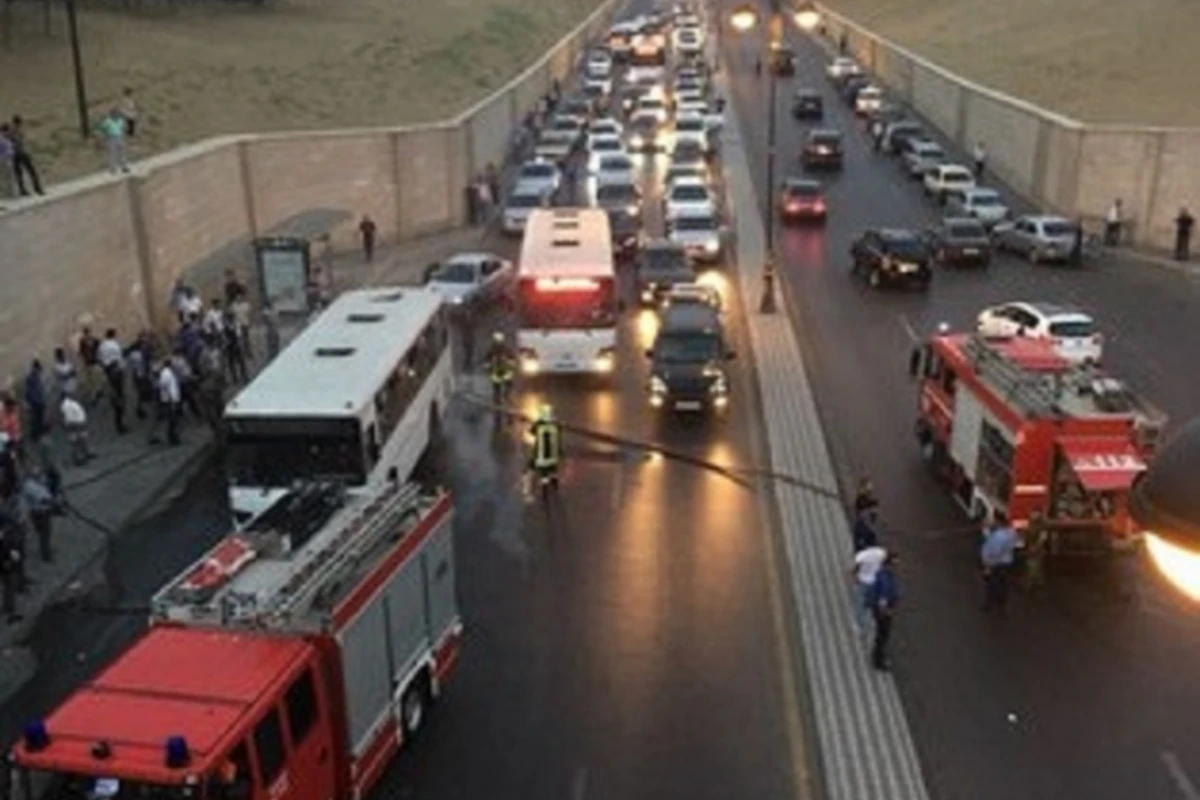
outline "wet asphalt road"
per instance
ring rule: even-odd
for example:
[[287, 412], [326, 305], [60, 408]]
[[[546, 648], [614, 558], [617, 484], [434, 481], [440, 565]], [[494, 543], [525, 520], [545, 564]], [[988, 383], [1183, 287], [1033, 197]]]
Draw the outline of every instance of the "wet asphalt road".
[[[494, 431], [492, 415], [460, 402], [448, 423], [449, 480], [457, 500], [458, 587], [468, 638], [459, 670], [418, 745], [408, 750], [387, 773], [374, 797], [488, 798], [647, 798], [782, 798], [796, 795], [782, 672], [790, 642], [770, 601], [771, 542], [754, 491], [717, 474], [632, 450], [569, 439], [561, 507], [550, 514], [523, 501], [518, 490], [519, 430]], [[24, 719], [44, 712], [137, 636], [146, 619], [136, 606], [227, 529], [228, 514], [220, 472], [215, 466], [200, 477], [181, 503], [122, 538], [109, 565], [109, 583], [123, 588], [96, 598], [99, 604], [131, 606], [127, 614], [63, 609], [47, 616], [36, 632], [41, 676], [0, 711], [0, 732], [13, 737]], [[733, 401], [725, 419], [661, 419], [646, 403], [647, 366], [642, 355], [653, 334], [654, 314], [636, 310], [631, 286], [625, 286], [631, 309], [622, 316], [618, 372], [610, 385], [562, 381], [520, 387], [517, 400], [526, 410], [550, 401], [563, 421], [662, 445], [722, 465], [754, 464], [750, 432], [755, 418], [745, 331], [735, 309], [729, 317], [740, 358], [732, 367]], [[660, 160], [646, 163], [647, 231], [657, 231]], [[482, 352], [496, 319], [475, 330], [476, 352]], [[488, 246], [515, 256], [515, 244], [496, 240]]]
[[[1189, 798], [1178, 771], [1195, 785], [1200, 774], [1200, 686], [1189, 667], [1200, 655], [1200, 617], [1162, 586], [1144, 562], [1134, 558], [1119, 570], [1099, 570], [1093, 565], [1062, 565], [1039, 596], [1017, 596], [1007, 620], [980, 618], [974, 535], [960, 529], [965, 520], [923, 470], [912, 436], [916, 392], [906, 373], [912, 335], [925, 336], [941, 321], [966, 327], [985, 304], [1021, 299], [1069, 302], [1093, 314], [1107, 335], [1107, 365], [1179, 422], [1200, 413], [1200, 384], [1195, 377], [1200, 351], [1194, 316], [1200, 305], [1200, 282], [1160, 267], [1104, 260], [1077, 272], [1000, 257], [988, 271], [937, 271], [930, 293], [874, 293], [848, 275], [851, 239], [869, 225], [924, 227], [937, 219], [935, 208], [892, 159], [874, 154], [862, 126], [823, 79], [824, 54], [793, 29], [788, 36], [799, 52], [799, 74], [778, 84], [779, 178], [799, 172], [798, 154], [804, 127], [790, 117], [790, 96], [800, 86], [816, 87], [825, 95], [827, 124], [844, 130], [847, 153], [845, 172], [825, 180], [831, 216], [825, 229], [783, 229], [778, 238], [781, 266], [843, 486], [866, 473], [876, 480], [892, 545], [901, 551], [905, 604], [897, 629], [896, 672], [932, 790], [944, 800]], [[765, 166], [767, 85], [753, 73], [754, 38], [744, 42], [726, 34], [725, 51], [754, 162]]]

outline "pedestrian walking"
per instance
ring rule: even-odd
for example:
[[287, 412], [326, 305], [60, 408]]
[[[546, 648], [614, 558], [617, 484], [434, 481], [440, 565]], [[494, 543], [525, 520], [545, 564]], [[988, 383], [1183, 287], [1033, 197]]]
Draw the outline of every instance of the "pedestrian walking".
[[1027, 588], [1033, 589], [1044, 585], [1046, 560], [1049, 554], [1049, 533], [1043, 513], [1039, 510], [1033, 510], [1030, 515], [1030, 519], [1024, 535], [1025, 545], [1025, 575]]
[[214, 433], [219, 435], [227, 382], [221, 355], [216, 349], [207, 349], [203, 360], [199, 384], [199, 401], [206, 423]]
[[101, 391], [101, 377], [103, 373], [100, 367], [98, 357], [99, 340], [92, 334], [88, 326], [82, 328], [77, 347], [82, 369], [82, 393], [80, 397], [83, 402], [93, 406], [99, 402]]
[[204, 338], [209, 345], [220, 345], [223, 334], [225, 318], [221, 302], [218, 298], [213, 298], [204, 314], [202, 324], [202, 331]]
[[21, 505], [19, 487], [6, 488], [4, 496], [0, 498], [0, 528], [4, 529], [0, 537], [4, 549], [11, 551], [17, 593], [25, 593], [29, 589], [31, 582], [28, 576], [27, 561], [27, 538], [26, 529], [21, 516]]
[[490, 162], [486, 165], [484, 176], [484, 180], [488, 187], [490, 196], [494, 203], [501, 195], [501, 177], [499, 171], [494, 163]]
[[28, 196], [29, 192], [24, 179], [28, 178], [34, 193], [44, 195], [39, 176], [29, 151], [22, 117], [14, 115], [11, 120], [7, 133], [7, 137], [12, 145], [12, 152], [13, 174], [16, 180], [18, 193], [22, 196]]
[[377, 228], [376, 224], [369, 215], [364, 214], [358, 226], [364, 258], [367, 263], [372, 262], [375, 248]]
[[182, 420], [182, 413], [185, 408], [196, 420], [203, 420], [203, 414], [199, 406], [197, 397], [200, 366], [207, 350], [213, 349], [219, 358], [222, 354], [219, 345], [202, 347], [195, 366], [183, 354], [176, 352], [171, 359], [171, 365], [177, 384], [180, 398], [179, 405], [179, 416]]
[[2, 123], [0, 127], [0, 199], [14, 198], [17, 194], [15, 182], [14, 147], [10, 135], [10, 127], [8, 123]]
[[854, 511], [856, 515], [860, 514], [864, 511], [871, 509], [878, 508], [879, 502], [874, 489], [873, 483], [869, 477], [864, 476], [860, 478], [857, 488], [854, 500]]
[[973, 160], [975, 177], [978, 182], [983, 180], [986, 165], [987, 155], [985, 147], [982, 141], [977, 141], [973, 149]]
[[14, 459], [19, 459], [22, 452], [23, 442], [23, 432], [21, 407], [12, 393], [4, 392], [0, 397], [0, 406], [3, 412], [0, 420], [3, 424], [3, 433], [7, 441], [7, 449]]
[[878, 545], [879, 537], [877, 528], [878, 522], [878, 509], [874, 507], [867, 507], [856, 515], [852, 530], [855, 553]]
[[844, 56], [847, 52], [848, 48], [848, 34], [844, 31], [839, 35], [838, 48], [839, 54]]
[[248, 292], [245, 286], [237, 277], [233, 269], [226, 269], [225, 273], [224, 294], [224, 298], [227, 305], [231, 305], [241, 299], [248, 298]]
[[1106, 214], [1104, 230], [1104, 244], [1109, 247], [1114, 247], [1118, 246], [1123, 222], [1123, 206], [1121, 198], [1116, 198], [1110, 206]]
[[1190, 257], [1190, 241], [1195, 220], [1186, 207], [1181, 207], [1180, 211], [1175, 220], [1176, 229], [1175, 252], [1175, 259], [1179, 261], [1187, 261]]
[[106, 146], [108, 167], [113, 174], [128, 173], [129, 169], [127, 160], [126, 141], [126, 124], [117, 108], [113, 108], [98, 123], [98, 130]]
[[33, 444], [34, 465], [41, 475], [44, 483], [54, 500], [54, 509], [57, 514], [61, 510], [64, 500], [61, 471], [58, 465], [51, 436], [48, 434], [43, 436]]
[[56, 389], [59, 397], [77, 394], [79, 388], [78, 371], [75, 365], [68, 357], [64, 347], [56, 347], [54, 353], [54, 363], [52, 367]]
[[21, 567], [20, 552], [9, 544], [15, 534], [10, 533], [10, 528], [18, 524], [15, 520], [0, 519], [4, 527], [0, 532], [0, 585], [2, 585], [3, 611], [9, 624], [13, 624], [24, 619], [17, 611], [17, 597], [21, 589]]
[[[196, 291], [180, 281], [176, 285], [173, 295], [174, 305], [181, 324], [186, 324], [188, 320], [199, 317], [203, 311], [203, 302]], [[226, 290], [228, 293], [228, 282]]]
[[279, 327], [279, 313], [269, 301], [263, 305], [262, 315], [265, 331], [267, 354], [267, 359], [272, 360], [277, 356], [281, 348], [281, 337]]
[[36, 469], [30, 469], [22, 482], [20, 497], [37, 539], [39, 556], [42, 563], [48, 564], [53, 562], [52, 537], [52, 524], [56, 503], [53, 495]]
[[1075, 221], [1074, 230], [1074, 234], [1070, 260], [1072, 265], [1077, 267], [1082, 266], [1083, 262], [1084, 238], [1084, 227], [1082, 218]]
[[90, 446], [88, 432], [88, 417], [84, 407], [73, 395], [64, 395], [60, 403], [60, 417], [69, 442], [72, 461], [77, 467], [96, 457]]
[[886, 671], [890, 669], [889, 646], [896, 611], [900, 601], [899, 584], [895, 571], [898, 559], [896, 553], [888, 553], [883, 564], [878, 571], [869, 594], [870, 604], [874, 625], [874, 634], [870, 657], [872, 666], [877, 670]]
[[97, 356], [107, 381], [114, 422], [117, 434], [122, 435], [128, 431], [125, 421], [126, 397], [126, 377], [124, 357], [124, 349], [117, 337], [117, 329], [109, 328], [106, 332], [104, 340], [100, 343]]
[[856, 596], [855, 594], [856, 617], [862, 630], [867, 632], [872, 616], [871, 595], [876, 579], [888, 556], [888, 550], [877, 545], [862, 550], [855, 554], [851, 571], [855, 580]]
[[125, 124], [124, 133], [130, 138], [135, 138], [138, 125], [139, 112], [132, 88], [126, 87], [123, 91], [121, 99], [118, 104], [117, 110]]
[[476, 182], [476, 190], [478, 197], [479, 212], [480, 214], [479, 224], [486, 224], [491, 215], [492, 207], [494, 199], [488, 184], [481, 176]]
[[251, 330], [252, 308], [248, 297], [242, 296], [231, 302], [229, 307], [243, 355], [246, 359], [253, 360], [253, 352]]
[[29, 427], [29, 434], [32, 439], [39, 439], [47, 430], [47, 402], [46, 391], [43, 376], [43, 369], [40, 359], [36, 358], [32, 360], [30, 368], [24, 380], [23, 394]]
[[158, 411], [155, 424], [151, 427], [150, 444], [156, 444], [162, 441], [158, 437], [158, 428], [165, 424], [169, 446], [176, 446], [181, 443], [179, 435], [179, 419], [181, 412], [182, 393], [180, 382], [175, 372], [173, 359], [168, 358], [163, 360], [158, 369], [156, 380]]
[[1007, 604], [1011, 574], [1019, 541], [1019, 537], [1003, 514], [997, 513], [991, 522], [983, 538], [980, 554], [984, 580], [984, 599], [982, 607], [984, 611], [993, 611], [1004, 612]]
[[231, 311], [225, 317], [222, 333], [221, 349], [224, 356], [230, 379], [236, 384], [244, 384], [248, 378], [248, 373], [240, 336], [236, 322]]
[[142, 331], [131, 346], [126, 350], [125, 357], [127, 370], [132, 380], [135, 400], [135, 413], [138, 419], [146, 419], [147, 409], [153, 409], [154, 404], [153, 393], [153, 383], [150, 364], [153, 350], [149, 332]]
[[473, 226], [478, 225], [481, 214], [479, 207], [479, 201], [478, 184], [477, 180], [473, 179], [465, 187], [464, 192], [466, 203], [467, 219], [468, 225]]

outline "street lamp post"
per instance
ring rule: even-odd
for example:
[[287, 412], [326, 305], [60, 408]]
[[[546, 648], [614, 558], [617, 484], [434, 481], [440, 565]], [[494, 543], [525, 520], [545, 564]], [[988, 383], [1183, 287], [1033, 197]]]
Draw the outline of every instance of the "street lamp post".
[[89, 127], [86, 92], [78, 31], [76, 7], [76, 0], [65, 0], [70, 44], [73, 66], [76, 100], [80, 132], [84, 141], [89, 138]]
[[[768, 114], [766, 174], [766, 202], [763, 208], [766, 218], [765, 230], [767, 250], [763, 267], [762, 292], [760, 303], [760, 312], [766, 314], [776, 313], [775, 283], [776, 273], [775, 210], [773, 201], [775, 194], [775, 171], [777, 140], [777, 74], [773, 61], [773, 52], [782, 45], [783, 29], [782, 0], [770, 0], [770, 13], [767, 30], [768, 50], [767, 54], [768, 86]], [[793, 18], [797, 25], [805, 31], [812, 31], [820, 23], [820, 14], [813, 3], [807, 0], [794, 11]], [[729, 19], [735, 30], [746, 32], [757, 25], [757, 13], [751, 5], [737, 7]]]

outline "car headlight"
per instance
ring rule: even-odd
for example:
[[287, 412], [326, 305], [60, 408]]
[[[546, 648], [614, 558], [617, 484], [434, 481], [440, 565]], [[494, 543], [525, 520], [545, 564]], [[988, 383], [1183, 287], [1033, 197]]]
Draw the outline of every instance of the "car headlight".
[[520, 367], [523, 374], [532, 375], [538, 373], [540, 369], [540, 364], [536, 352], [529, 350], [522, 350], [520, 354]]
[[714, 240], [709, 240], [704, 243], [704, 249], [707, 253], [716, 255], [720, 248], [720, 244], [719, 240], [713, 239]]
[[636, 147], [640, 147], [644, 146], [645, 142], [644, 138], [640, 135], [633, 135], [630, 140], [631, 146]]
[[652, 395], [663, 395], [667, 393], [668, 389], [666, 382], [660, 377], [655, 375], [650, 378], [649, 388]]
[[593, 365], [597, 372], [606, 373], [613, 371], [615, 363], [615, 356], [614, 351], [610, 348], [605, 348], [600, 351], [594, 361]]
[[464, 296], [455, 296], [450, 299], [450, 302], [454, 305], [463, 305], [465, 298]]
[[626, 207], [626, 213], [631, 216], [635, 216], [639, 214], [640, 210], [639, 206], [635, 204], [632, 204]]

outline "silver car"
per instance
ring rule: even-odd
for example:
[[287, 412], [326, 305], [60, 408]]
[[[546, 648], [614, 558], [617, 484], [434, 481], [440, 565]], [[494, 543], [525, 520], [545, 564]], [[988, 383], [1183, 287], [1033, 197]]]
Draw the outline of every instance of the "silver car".
[[946, 155], [942, 147], [935, 142], [924, 139], [911, 140], [907, 143], [903, 156], [905, 167], [912, 178], [917, 179], [923, 179], [926, 173], [946, 161]]
[[1021, 216], [1011, 223], [999, 223], [993, 230], [997, 248], [1024, 256], [1032, 263], [1057, 261], [1064, 262], [1070, 259], [1076, 240], [1077, 228], [1074, 223], [1061, 217], [1045, 215]]
[[551, 193], [558, 190], [561, 180], [561, 174], [556, 164], [546, 160], [535, 159], [523, 163], [516, 174], [515, 183], [520, 186], [547, 193]]
[[988, 188], [974, 187], [954, 191], [947, 194], [947, 216], [963, 216], [975, 218], [986, 227], [990, 227], [1007, 219], [1010, 211], [997, 191]]
[[552, 131], [544, 131], [535, 144], [534, 154], [538, 159], [552, 162], [557, 164], [565, 161], [573, 151], [575, 146], [576, 136], [568, 132]]
[[686, 252], [697, 262], [710, 263], [720, 260], [722, 251], [722, 227], [716, 215], [710, 211], [705, 211], [688, 209], [669, 221], [668, 239], [672, 242], [683, 246]]
[[516, 235], [523, 234], [531, 212], [535, 209], [549, 207], [552, 192], [547, 190], [540, 185], [529, 183], [518, 183], [505, 202], [502, 214], [502, 228], [505, 234]]
[[492, 253], [482, 252], [470, 252], [455, 254], [432, 272], [427, 285], [441, 295], [446, 303], [452, 306], [459, 306], [492, 301], [505, 293], [515, 276], [514, 266], [512, 262]]

